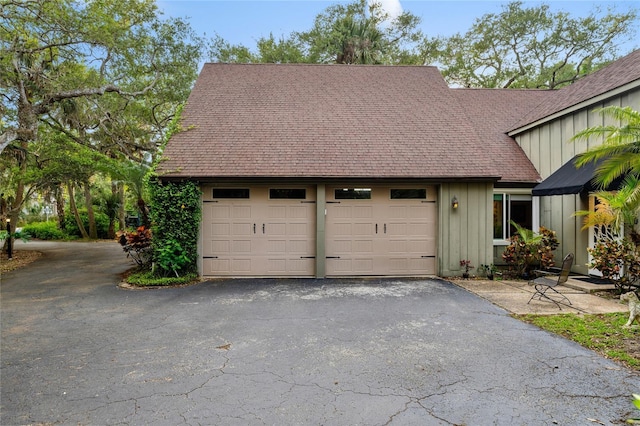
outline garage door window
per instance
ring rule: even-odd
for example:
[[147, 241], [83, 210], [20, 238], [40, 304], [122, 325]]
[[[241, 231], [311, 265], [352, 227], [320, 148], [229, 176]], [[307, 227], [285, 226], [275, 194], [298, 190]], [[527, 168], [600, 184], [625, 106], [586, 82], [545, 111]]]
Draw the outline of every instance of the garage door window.
[[334, 196], [335, 194], [335, 199], [371, 199], [371, 188], [341, 188], [339, 189], [335, 189]]
[[423, 189], [417, 188], [419, 189], [390, 189], [390, 199], [426, 199], [427, 195], [426, 188], [421, 188]]
[[213, 188], [212, 197], [215, 199], [250, 199], [250, 190], [247, 188]]
[[301, 188], [297, 189], [296, 188], [288, 189], [273, 188], [269, 189], [269, 199], [306, 199], [306, 189]]

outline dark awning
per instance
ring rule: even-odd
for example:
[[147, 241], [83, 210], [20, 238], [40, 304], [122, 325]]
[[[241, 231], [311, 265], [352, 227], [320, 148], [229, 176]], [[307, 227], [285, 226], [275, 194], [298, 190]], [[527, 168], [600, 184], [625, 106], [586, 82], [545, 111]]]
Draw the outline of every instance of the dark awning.
[[[532, 189], [532, 196], [543, 196], [573, 194], [594, 192], [601, 189], [593, 180], [597, 169], [603, 160], [595, 162], [590, 162], [581, 167], [577, 168], [575, 164], [577, 159], [577, 155], [542, 182]], [[615, 180], [606, 190], [611, 190], [619, 188], [622, 178]]]

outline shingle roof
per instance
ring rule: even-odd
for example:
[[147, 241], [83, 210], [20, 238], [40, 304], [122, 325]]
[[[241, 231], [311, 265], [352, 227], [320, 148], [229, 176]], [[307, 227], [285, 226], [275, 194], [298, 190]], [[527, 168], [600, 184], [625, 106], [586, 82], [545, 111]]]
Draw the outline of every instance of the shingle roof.
[[449, 89], [435, 67], [420, 67], [277, 64], [205, 64], [184, 109], [182, 125], [187, 130], [172, 137], [163, 154], [168, 159], [161, 163], [160, 172], [169, 177], [209, 178], [222, 177], [428, 178], [435, 179], [493, 179], [508, 175], [508, 180], [535, 182], [540, 178], [532, 165], [514, 141], [505, 135], [511, 124], [508, 113], [531, 107], [541, 101], [532, 91], [495, 92]]
[[491, 89], [451, 89], [452, 95], [456, 97], [464, 109], [467, 116], [482, 142], [481, 151], [493, 159], [492, 166], [497, 169], [495, 173], [500, 173], [504, 182], [534, 182], [540, 180], [540, 176], [523, 151], [506, 132], [522, 115], [530, 111], [532, 107], [553, 97], [556, 92], [548, 90]]
[[582, 78], [570, 85], [557, 90], [557, 96], [550, 97], [521, 118], [510, 130], [516, 130], [561, 111], [633, 82], [640, 79], [640, 48], [626, 56], [597, 71]]

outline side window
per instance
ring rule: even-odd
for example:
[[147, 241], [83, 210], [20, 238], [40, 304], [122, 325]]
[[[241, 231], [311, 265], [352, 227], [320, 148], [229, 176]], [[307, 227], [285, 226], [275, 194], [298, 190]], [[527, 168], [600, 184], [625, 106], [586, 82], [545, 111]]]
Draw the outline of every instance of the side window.
[[515, 232], [515, 228], [510, 224], [511, 220], [523, 227], [531, 230], [533, 226], [533, 205], [531, 196], [525, 195], [503, 193], [501, 194], [494, 194], [493, 207], [493, 237], [497, 240], [508, 240]]
[[506, 239], [504, 226], [505, 218], [506, 218], [505, 211], [505, 194], [494, 194], [493, 207], [493, 239]]

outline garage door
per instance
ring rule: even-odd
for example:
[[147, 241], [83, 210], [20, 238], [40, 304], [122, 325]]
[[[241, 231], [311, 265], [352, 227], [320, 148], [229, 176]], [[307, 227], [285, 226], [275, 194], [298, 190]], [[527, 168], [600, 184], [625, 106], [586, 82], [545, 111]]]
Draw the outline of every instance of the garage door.
[[237, 277], [250, 276], [315, 276], [315, 189], [308, 187], [266, 187], [220, 188], [204, 187], [203, 192], [203, 276], [233, 276]]
[[327, 195], [326, 252], [327, 256], [326, 267], [327, 275], [334, 276], [357, 275], [391, 275], [400, 276], [431, 275], [436, 273], [436, 193], [434, 187], [409, 188], [397, 187], [327, 187]]

